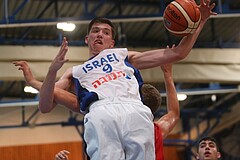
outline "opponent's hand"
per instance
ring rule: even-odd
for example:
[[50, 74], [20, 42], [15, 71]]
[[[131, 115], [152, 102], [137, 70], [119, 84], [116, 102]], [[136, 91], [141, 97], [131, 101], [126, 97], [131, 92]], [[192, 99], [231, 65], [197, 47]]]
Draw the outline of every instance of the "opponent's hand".
[[23, 74], [25, 78], [26, 83], [29, 85], [31, 85], [31, 83], [34, 79], [33, 75], [32, 74], [31, 70], [27, 62], [25, 61], [13, 61], [12, 63], [19, 68], [18, 69], [18, 70], [22, 70], [23, 72]]
[[166, 65], [162, 65], [161, 68], [164, 74], [167, 75], [171, 76], [172, 74], [172, 64], [164, 64]]
[[[166, 65], [162, 65], [161, 68], [164, 74], [167, 74], [171, 76], [172, 74], [172, 64], [164, 64]], [[176, 47], [174, 43], [171, 48], [172, 49], [174, 49]], [[170, 48], [168, 44], [166, 48], [169, 49]]]
[[59, 152], [55, 155], [55, 160], [70, 160], [68, 158], [68, 154], [70, 154], [70, 152], [66, 150], [63, 150]]
[[50, 70], [57, 72], [63, 65], [64, 63], [68, 61], [68, 59], [65, 59], [65, 56], [68, 50], [68, 42], [65, 36], [63, 39], [62, 45], [61, 43], [61, 47], [57, 55], [52, 62], [52, 63], [49, 69]]

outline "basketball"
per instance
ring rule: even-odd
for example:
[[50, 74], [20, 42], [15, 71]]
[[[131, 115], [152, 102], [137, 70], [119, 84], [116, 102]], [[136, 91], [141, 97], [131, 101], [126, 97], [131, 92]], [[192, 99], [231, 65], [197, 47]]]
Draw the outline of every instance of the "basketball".
[[195, 32], [199, 25], [201, 20], [201, 14], [198, 8], [197, 7], [196, 3], [193, 2], [189, 0], [176, 0], [169, 3], [164, 11], [163, 18], [164, 25], [167, 30], [174, 35], [179, 36], [186, 36]]

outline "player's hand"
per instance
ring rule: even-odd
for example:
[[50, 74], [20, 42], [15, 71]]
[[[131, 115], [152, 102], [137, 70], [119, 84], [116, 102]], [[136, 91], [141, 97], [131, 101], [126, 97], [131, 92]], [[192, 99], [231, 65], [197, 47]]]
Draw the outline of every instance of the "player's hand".
[[49, 69], [50, 70], [52, 70], [56, 72], [62, 67], [64, 63], [68, 61], [69, 60], [65, 58], [65, 56], [68, 50], [68, 42], [65, 36], [63, 39], [62, 45], [61, 43], [61, 47], [57, 55], [54, 59]]
[[172, 64], [164, 64], [166, 65], [162, 65], [161, 68], [164, 74], [166, 74], [170, 76], [172, 75]]
[[25, 61], [13, 61], [12, 63], [19, 68], [18, 69], [18, 70], [22, 70], [23, 72], [23, 74], [25, 78], [26, 83], [29, 85], [31, 85], [31, 83], [34, 79], [33, 75], [32, 74], [31, 70], [27, 62]]
[[[172, 73], [172, 64], [164, 64], [166, 65], [162, 65], [161, 68], [164, 74], [169, 74], [171, 77]], [[174, 49], [176, 47], [174, 43], [171, 47], [171, 49]], [[168, 50], [170, 48], [168, 44], [166, 47]]]
[[[176, 46], [174, 43], [171, 48], [172, 49], [174, 49]], [[168, 50], [170, 48], [168, 44], [166, 47]]]
[[59, 152], [55, 155], [55, 160], [70, 160], [68, 158], [68, 154], [70, 154], [70, 152], [66, 150], [63, 150]]
[[205, 21], [212, 15], [217, 15], [217, 13], [212, 11], [212, 10], [215, 6], [215, 3], [210, 4], [210, 0], [201, 0], [200, 3], [200, 5], [198, 7], [201, 13], [201, 18], [204, 22]]

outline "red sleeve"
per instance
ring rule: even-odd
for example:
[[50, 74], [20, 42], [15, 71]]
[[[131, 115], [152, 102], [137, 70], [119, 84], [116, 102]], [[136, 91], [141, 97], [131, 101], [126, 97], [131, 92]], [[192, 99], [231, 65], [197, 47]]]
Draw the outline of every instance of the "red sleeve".
[[164, 160], [163, 151], [163, 141], [161, 129], [156, 123], [154, 123], [154, 127], [155, 141], [155, 150], [156, 160]]

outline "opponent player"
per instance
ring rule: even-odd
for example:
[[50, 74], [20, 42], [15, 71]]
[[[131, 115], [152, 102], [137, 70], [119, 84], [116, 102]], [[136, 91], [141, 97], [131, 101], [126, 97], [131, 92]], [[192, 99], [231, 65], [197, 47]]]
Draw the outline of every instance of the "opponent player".
[[221, 158], [221, 153], [219, 152], [219, 148], [216, 141], [213, 137], [203, 137], [203, 138], [199, 140], [198, 147], [198, 152], [196, 156], [196, 159], [199, 160], [216, 160]]
[[[55, 81], [57, 72], [67, 60], [65, 56], [68, 49], [66, 38], [64, 40], [58, 55], [53, 60], [43, 84], [40, 81], [31, 85], [35, 88], [40, 89], [40, 96], [39, 107], [42, 112], [49, 112], [55, 106], [54, 91], [55, 86], [67, 90], [73, 84], [72, 77], [78, 80], [76, 83], [78, 88], [76, 91], [80, 105], [81, 111], [88, 112], [84, 118], [85, 134], [84, 138], [87, 144], [87, 152], [91, 159], [103, 159], [104, 156], [107, 159], [155, 159], [154, 153], [152, 115], [148, 108], [141, 103], [138, 90], [142, 82], [137, 70], [133, 68], [133, 66], [139, 69], [154, 67], [168, 63], [175, 62], [182, 59], [188, 55], [203, 27], [210, 15], [216, 15], [212, 10], [215, 4], [210, 5], [210, 1], [205, 2], [201, 0], [200, 9], [202, 16], [201, 22], [196, 32], [183, 38], [178, 46], [173, 49], [161, 49], [144, 52], [128, 52], [127, 49], [112, 49], [114, 46], [114, 28], [112, 24], [109, 20], [102, 18], [97, 18], [92, 21], [89, 26], [88, 34], [84, 40], [89, 47], [89, 55], [93, 58], [82, 65], [68, 69], [55, 85]], [[141, 122], [141, 126], [135, 124]]]
[[[167, 114], [163, 115], [159, 120], [154, 121], [155, 144], [155, 146], [156, 160], [163, 160], [163, 139], [165, 139], [176, 125], [180, 116], [180, 112], [179, 103], [177, 97], [177, 95], [172, 76], [172, 66], [173, 65], [169, 64], [161, 67], [162, 70], [164, 75], [165, 85], [167, 97]], [[152, 111], [152, 113], [156, 112], [156, 110], [160, 107], [161, 103], [161, 96], [158, 90], [154, 87], [148, 84], [144, 84], [142, 90], [143, 99], [143, 103], [148, 106]]]

